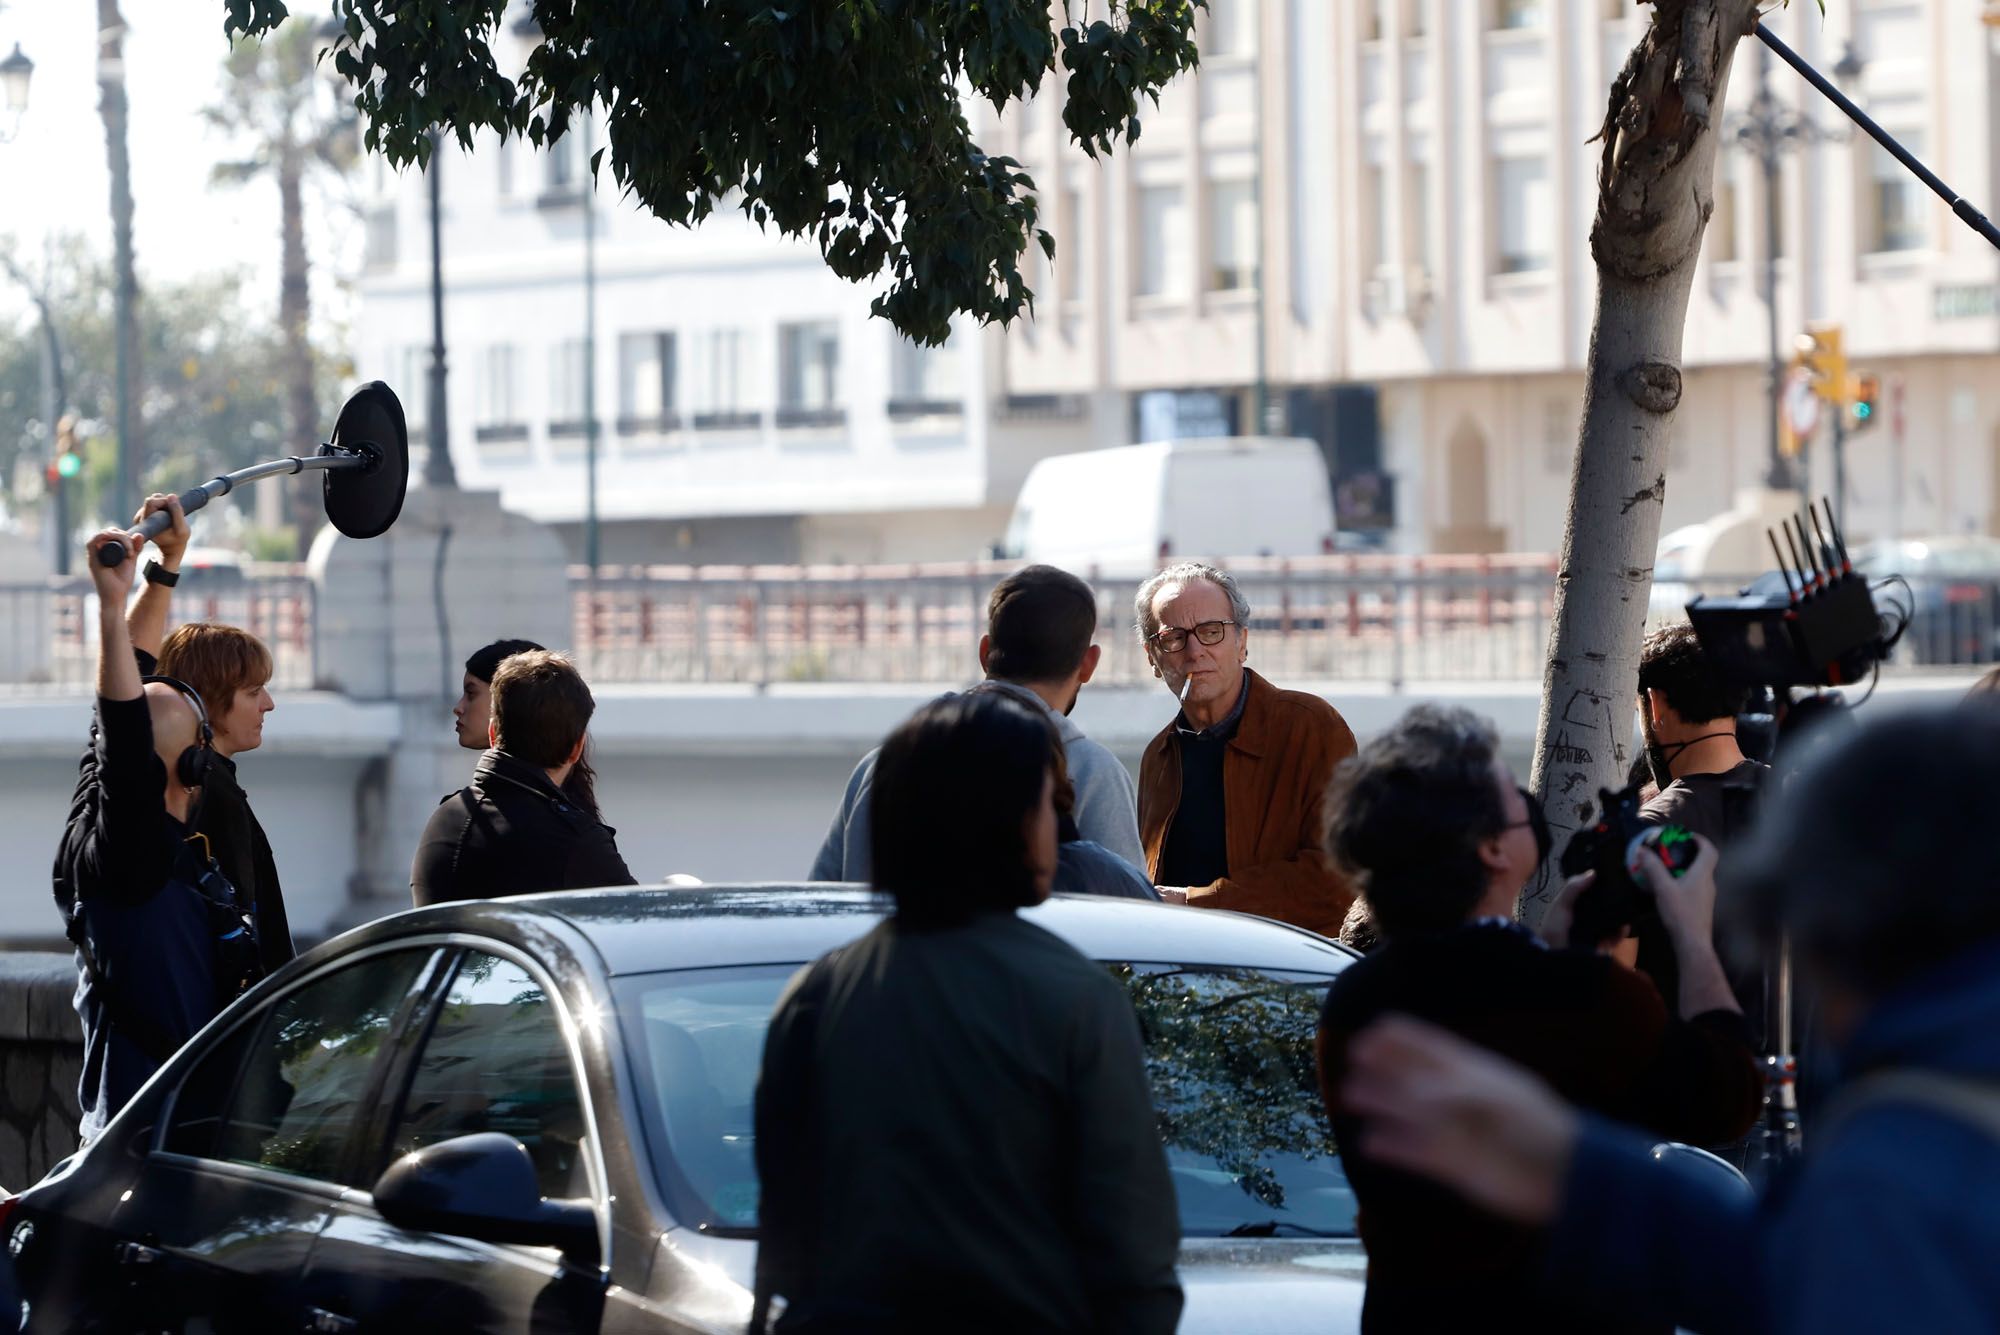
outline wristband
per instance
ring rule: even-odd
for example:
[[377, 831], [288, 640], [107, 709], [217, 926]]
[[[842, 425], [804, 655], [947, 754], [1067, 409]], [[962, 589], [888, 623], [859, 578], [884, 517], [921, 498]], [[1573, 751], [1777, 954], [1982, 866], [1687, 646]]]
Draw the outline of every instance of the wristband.
[[148, 560], [144, 569], [144, 577], [148, 583], [168, 588], [174, 587], [179, 583], [180, 573], [168, 571], [155, 560]]

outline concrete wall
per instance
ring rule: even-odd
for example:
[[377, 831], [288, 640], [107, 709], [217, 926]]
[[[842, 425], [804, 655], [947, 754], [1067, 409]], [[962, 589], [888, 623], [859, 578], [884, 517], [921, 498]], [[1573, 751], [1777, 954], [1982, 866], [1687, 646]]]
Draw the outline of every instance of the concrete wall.
[[82, 1032], [71, 1002], [77, 979], [70, 956], [59, 954], [0, 954], [0, 1191], [16, 1191], [40, 1179], [55, 1162], [77, 1149], [80, 1114], [76, 1092], [82, 1063]]
[[[396, 746], [401, 715], [393, 706], [360, 704], [325, 692], [279, 693], [262, 748], [241, 758], [238, 775], [271, 839], [295, 932], [318, 937], [347, 903], [357, 869], [357, 795], [366, 776], [379, 767]], [[59, 844], [90, 724], [91, 702], [76, 696], [0, 700], [0, 846], [10, 851], [10, 878], [0, 902], [0, 945], [60, 941], [61, 929], [48, 889], [50, 869]]]

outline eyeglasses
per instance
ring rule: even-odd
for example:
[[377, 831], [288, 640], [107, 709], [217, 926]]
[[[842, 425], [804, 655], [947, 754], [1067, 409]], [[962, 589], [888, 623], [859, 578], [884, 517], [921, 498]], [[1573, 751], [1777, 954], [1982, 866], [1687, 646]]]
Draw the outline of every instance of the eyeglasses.
[[1163, 627], [1147, 638], [1160, 652], [1171, 654], [1182, 652], [1186, 647], [1190, 633], [1204, 646], [1214, 646], [1221, 642], [1229, 630], [1238, 623], [1228, 620], [1213, 620], [1199, 623], [1191, 628]]

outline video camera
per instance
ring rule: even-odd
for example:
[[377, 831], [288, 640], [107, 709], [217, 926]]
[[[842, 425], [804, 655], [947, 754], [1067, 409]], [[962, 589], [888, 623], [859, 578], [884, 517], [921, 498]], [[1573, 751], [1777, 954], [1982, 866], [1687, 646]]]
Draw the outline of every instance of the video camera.
[[1570, 946], [1588, 951], [1657, 916], [1657, 905], [1636, 872], [1643, 858], [1656, 857], [1677, 877], [1693, 863], [1698, 851], [1691, 834], [1680, 826], [1648, 824], [1639, 818], [1641, 784], [1635, 783], [1619, 791], [1599, 790], [1599, 816], [1594, 824], [1577, 831], [1561, 854], [1559, 865], [1566, 878], [1593, 871], [1593, 884], [1576, 899], [1568, 937]]
[[[1856, 682], [1881, 664], [1902, 634], [1903, 624], [1886, 630], [1865, 577], [1855, 572], [1828, 502], [1767, 531], [1784, 592], [1755, 593], [1756, 584], [1736, 597], [1695, 597], [1685, 608], [1707, 660], [1728, 680], [1753, 687], [1831, 687]], [[1782, 531], [1786, 550], [1780, 550], [1778, 533]]]

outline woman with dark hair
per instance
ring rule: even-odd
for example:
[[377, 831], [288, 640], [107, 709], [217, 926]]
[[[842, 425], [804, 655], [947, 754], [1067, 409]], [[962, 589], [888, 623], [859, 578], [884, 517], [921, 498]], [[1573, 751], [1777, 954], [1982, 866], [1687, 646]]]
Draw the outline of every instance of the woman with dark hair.
[[1706, 1145], [1740, 1136], [1758, 1112], [1762, 1081], [1737, 1007], [1711, 946], [1712, 897], [1701, 898], [1698, 879], [1648, 881], [1681, 962], [1679, 993], [1671, 1009], [1650, 981], [1595, 950], [1549, 949], [1565, 944], [1570, 906], [1590, 878], [1572, 880], [1545, 922], [1546, 942], [1515, 921], [1514, 908], [1524, 885], [1550, 852], [1550, 836], [1535, 798], [1517, 785], [1489, 722], [1463, 709], [1420, 705], [1337, 770], [1328, 794], [1328, 851], [1357, 881], [1380, 945], [1340, 975], [1328, 992], [1318, 1038], [1322, 1088], [1359, 1210], [1358, 1228], [1370, 1257], [1363, 1332], [1458, 1330], [1555, 1332], [1617, 1329], [1578, 1315], [1535, 1292], [1536, 1238], [1425, 1182], [1376, 1163], [1339, 1096], [1349, 1037], [1389, 1011], [1415, 1014], [1524, 1063], [1575, 1101], [1673, 1139]]
[[[488, 748], [492, 706], [491, 684], [501, 662], [512, 655], [543, 650], [545, 646], [526, 639], [503, 639], [488, 644], [470, 654], [464, 665], [462, 693], [453, 708], [456, 735], [462, 748], [483, 751]], [[602, 817], [595, 794], [595, 775], [586, 741], [586, 750], [573, 766], [562, 786], [563, 795], [600, 824]]]
[[1178, 1216], [1145, 1075], [1136, 1018], [1123, 991], [1104, 969], [1015, 913], [1048, 897], [1057, 866], [1054, 748], [1047, 722], [1006, 696], [974, 692], [929, 704], [885, 741], [875, 772], [871, 817], [874, 887], [894, 900], [894, 914], [862, 938], [824, 957], [792, 980], [770, 1023], [756, 1103], [756, 1155], [761, 1191], [754, 1332], [1171, 1332], [1179, 1317]]

